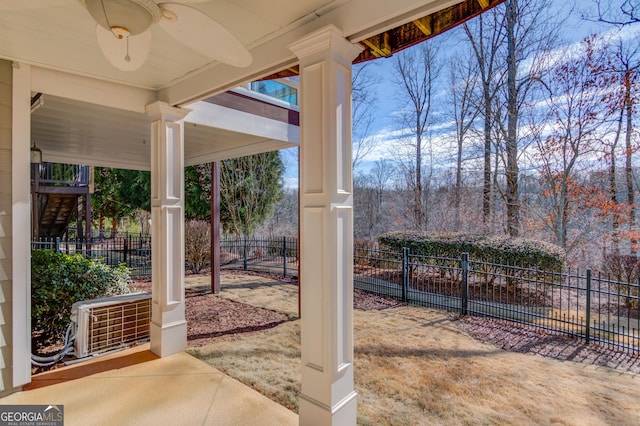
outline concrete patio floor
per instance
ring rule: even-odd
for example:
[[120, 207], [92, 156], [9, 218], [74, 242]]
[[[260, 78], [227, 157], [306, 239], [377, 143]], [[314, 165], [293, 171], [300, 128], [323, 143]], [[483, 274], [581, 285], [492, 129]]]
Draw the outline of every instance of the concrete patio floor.
[[298, 425], [298, 415], [186, 353], [181, 353], [164, 358], [159, 358], [151, 353], [147, 344], [138, 347], [93, 360], [34, 376], [32, 383], [23, 390], [0, 399], [0, 404], [31, 404], [64, 405], [65, 425], [172, 425]]

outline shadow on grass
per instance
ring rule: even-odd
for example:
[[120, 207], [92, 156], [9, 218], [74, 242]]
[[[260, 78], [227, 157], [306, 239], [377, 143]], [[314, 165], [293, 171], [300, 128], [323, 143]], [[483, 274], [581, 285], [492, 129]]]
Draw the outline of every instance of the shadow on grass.
[[247, 282], [239, 284], [221, 284], [221, 290], [230, 289], [252, 289], [268, 287], [297, 287], [296, 285], [291, 283], [285, 282], [276, 281], [272, 282], [260, 281], [254, 282]]
[[295, 321], [299, 318], [295, 317], [291, 317], [284, 320], [268, 322], [263, 324], [246, 326], [227, 330], [223, 330], [206, 333], [190, 334], [188, 337], [188, 341], [194, 341], [200, 339], [206, 339], [218, 337], [226, 335], [230, 335], [239, 334], [250, 332], [261, 331], [274, 328], [282, 324], [289, 322]]
[[392, 347], [384, 345], [357, 345], [354, 349], [355, 354], [369, 355], [383, 357], [397, 357], [401, 358], [414, 357], [450, 359], [455, 358], [463, 358], [484, 357], [504, 353], [504, 351], [497, 349], [489, 351], [484, 350], [478, 351], [455, 350], [449, 349], [411, 349], [399, 347]]

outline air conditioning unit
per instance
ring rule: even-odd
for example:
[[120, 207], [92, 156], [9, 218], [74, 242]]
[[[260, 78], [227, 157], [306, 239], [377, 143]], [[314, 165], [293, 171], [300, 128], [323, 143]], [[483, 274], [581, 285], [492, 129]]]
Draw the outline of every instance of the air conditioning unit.
[[78, 302], [73, 304], [72, 309], [71, 320], [75, 327], [75, 356], [79, 358], [95, 355], [149, 341], [151, 314], [151, 293], [134, 293]]

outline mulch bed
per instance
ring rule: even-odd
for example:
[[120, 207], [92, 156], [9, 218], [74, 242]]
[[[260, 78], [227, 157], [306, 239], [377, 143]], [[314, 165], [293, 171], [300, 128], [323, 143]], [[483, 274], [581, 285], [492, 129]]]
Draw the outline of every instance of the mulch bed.
[[225, 299], [212, 294], [199, 292], [188, 288], [185, 295], [188, 347], [197, 347], [207, 345], [215, 338], [226, 335], [231, 335], [268, 329], [288, 321], [289, 317], [285, 314]]
[[588, 345], [582, 340], [548, 330], [540, 329], [508, 321], [491, 319], [482, 317], [465, 316], [455, 318], [458, 325], [472, 337], [479, 341], [513, 352], [533, 354], [557, 359], [577, 362], [599, 366], [604, 366], [635, 374], [640, 374], [640, 355], [631, 355], [603, 345], [593, 343]]
[[358, 289], [354, 289], [354, 308], [360, 310], [364, 311], [381, 310], [401, 306], [404, 304], [394, 299], [370, 293]]
[[[503, 282], [482, 282], [470, 280], [468, 284], [468, 296], [470, 300], [497, 303], [511, 303], [520, 301], [530, 306], [551, 306], [551, 298], [545, 291], [523, 285], [511, 286]], [[439, 294], [445, 296], [461, 297], [462, 291], [462, 281], [458, 278], [432, 271], [425, 272], [413, 272], [407, 286], [412, 290]], [[402, 287], [402, 271], [391, 269], [383, 269], [369, 266], [357, 265], [353, 268], [355, 273], [363, 275], [369, 278], [381, 280]]]

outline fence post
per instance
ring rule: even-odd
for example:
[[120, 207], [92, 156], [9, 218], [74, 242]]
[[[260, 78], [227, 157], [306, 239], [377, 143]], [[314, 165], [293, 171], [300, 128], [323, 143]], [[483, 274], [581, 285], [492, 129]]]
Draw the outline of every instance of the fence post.
[[462, 253], [461, 265], [462, 273], [462, 282], [461, 284], [462, 288], [462, 292], [461, 296], [462, 300], [461, 311], [461, 315], [467, 315], [468, 311], [468, 284], [469, 262], [469, 253]]
[[126, 266], [128, 267], [129, 266], [128, 259], [128, 255], [127, 257], [128, 251], [128, 246], [129, 248], [128, 240], [130, 239], [130, 235], [126, 234], [124, 239], [123, 246], [123, 260]]
[[248, 252], [247, 248], [248, 244], [247, 240], [247, 236], [244, 236], [243, 247], [243, 252], [244, 250], [243, 257], [243, 268], [246, 272], [248, 268]]
[[408, 284], [409, 279], [408, 278], [409, 272], [408, 274], [409, 265], [410, 249], [407, 247], [403, 247], [402, 254], [402, 301], [407, 303], [408, 295]]
[[591, 269], [587, 269], [586, 272], [586, 320], [585, 339], [585, 343], [588, 344], [590, 343], [590, 333], [591, 311], [591, 289], [592, 281], [591, 277], [592, 273]]
[[287, 274], [287, 251], [286, 236], [283, 236], [283, 274], [285, 278]]
[[56, 253], [60, 253], [61, 251], [60, 237], [56, 237], [55, 240], [55, 251]]

